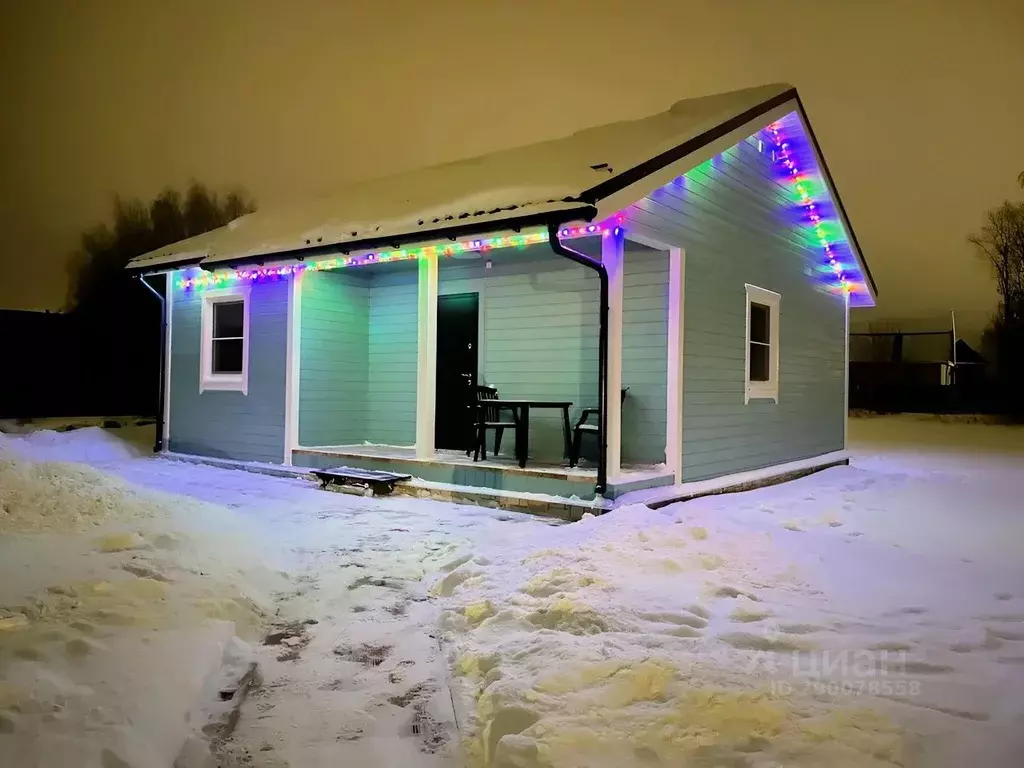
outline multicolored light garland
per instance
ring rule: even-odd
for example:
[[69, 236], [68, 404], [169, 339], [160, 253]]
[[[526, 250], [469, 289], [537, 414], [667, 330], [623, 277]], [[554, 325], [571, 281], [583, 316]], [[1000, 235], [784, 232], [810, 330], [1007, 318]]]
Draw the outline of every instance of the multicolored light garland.
[[[748, 140], [757, 141], [759, 152], [770, 148], [780, 181], [791, 191], [803, 223], [807, 225], [811, 243], [825, 251], [820, 268], [822, 281], [834, 292], [848, 294], [853, 305], [873, 305], [873, 300], [849, 242], [842, 221], [820, 170], [813, 146], [798, 115], [794, 112], [769, 125]], [[467, 253], [482, 253], [495, 248], [525, 247], [548, 242], [548, 232], [541, 231], [521, 234], [487, 237], [445, 244], [363, 253], [268, 267], [247, 267], [192, 273], [177, 280], [177, 288], [185, 290], [226, 287], [240, 282], [255, 282], [280, 279], [298, 273], [415, 259], [428, 256], [451, 257]], [[606, 234], [621, 229], [622, 217], [618, 215], [600, 224], [589, 224], [560, 230], [559, 236], [566, 239]], [[716, 167], [717, 155], [693, 170], [711, 174]], [[673, 182], [685, 184], [686, 175]]]
[[[226, 287], [241, 281], [255, 282], [278, 279], [293, 274], [309, 271], [331, 270], [346, 267], [415, 259], [428, 256], [451, 257], [461, 254], [475, 252], [482, 253], [495, 248], [523, 247], [548, 242], [549, 238], [547, 231], [476, 239], [448, 244], [367, 253], [354, 256], [344, 256], [272, 267], [257, 267], [221, 270], [192, 277], [181, 278], [177, 284], [178, 288], [185, 290]], [[560, 229], [559, 236], [566, 239], [602, 235], [614, 229], [617, 234], [619, 227], [612, 224], [588, 224], [580, 226]]]
[[[796, 114], [792, 113], [770, 125], [757, 136], [764, 136], [773, 148], [772, 155], [785, 183], [791, 188], [802, 217], [813, 234], [813, 242], [824, 250], [824, 269], [834, 275], [830, 280], [833, 290], [847, 293], [859, 300], [858, 303], [871, 303], [870, 296], [859, 269], [853, 258], [844, 228], [838, 215], [826, 216], [825, 208], [835, 207], [813, 155], [805, 162], [798, 160], [794, 143], [806, 143], [808, 152], [813, 151]], [[839, 249], [849, 252], [848, 260], [853, 264], [844, 264]], [[793, 122], [797, 126], [791, 130]]]

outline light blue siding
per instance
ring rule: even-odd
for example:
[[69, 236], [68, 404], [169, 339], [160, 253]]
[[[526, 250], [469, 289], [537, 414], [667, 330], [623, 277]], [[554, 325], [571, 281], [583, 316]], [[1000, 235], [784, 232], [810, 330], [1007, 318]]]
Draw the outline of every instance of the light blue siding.
[[299, 445], [351, 445], [366, 442], [393, 445], [412, 445], [415, 441], [417, 353], [417, 266], [412, 263], [304, 275], [300, 354]]
[[355, 270], [339, 270], [328, 272], [309, 272], [302, 277], [299, 395], [299, 445], [342, 445], [362, 442], [367, 435], [369, 297], [370, 289], [366, 273]]
[[668, 275], [668, 253], [663, 251], [644, 251], [627, 242], [624, 262], [622, 384], [629, 389], [622, 406], [621, 459], [624, 464], [650, 464], [665, 462], [666, 427]]
[[366, 440], [372, 443], [407, 446], [415, 443], [418, 324], [418, 279], [416, 262], [375, 267], [366, 271], [369, 276], [368, 383]]
[[200, 391], [201, 314], [202, 292], [173, 288], [170, 405], [170, 451], [251, 461], [282, 462], [284, 453], [285, 389], [289, 281], [281, 280], [253, 285], [250, 296], [250, 321], [248, 393], [224, 391]]
[[[828, 293], [814, 280], [819, 256], [788, 216], [786, 191], [773, 180], [768, 161], [752, 143], [744, 142], [688, 174], [683, 185], [668, 187], [630, 207], [627, 226], [686, 250], [683, 461], [685, 481], [702, 479], [815, 456], [843, 448], [845, 306], [841, 297]], [[780, 293], [780, 402], [755, 401], [745, 404], [746, 282]]]

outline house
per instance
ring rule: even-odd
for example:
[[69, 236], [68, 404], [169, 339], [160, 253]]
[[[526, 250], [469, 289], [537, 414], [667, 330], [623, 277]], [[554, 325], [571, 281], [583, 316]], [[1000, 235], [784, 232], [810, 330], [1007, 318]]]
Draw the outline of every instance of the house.
[[[755, 470], [784, 471], [834, 463], [845, 449], [848, 307], [874, 304], [875, 288], [795, 88], [772, 85], [679, 102], [660, 115], [588, 129], [567, 137], [353, 185], [324, 200], [246, 215], [227, 226], [139, 257], [128, 267], [140, 274], [168, 273], [163, 445], [172, 452], [316, 467], [344, 466], [402, 472], [430, 481], [504, 490], [611, 498], [635, 489], [729, 478]], [[467, 456], [466, 385], [494, 387], [500, 401], [547, 401], [560, 407], [530, 409], [527, 438], [505, 440], [498, 455], [477, 463]], [[592, 408], [580, 466], [567, 466], [568, 435], [584, 408]]]

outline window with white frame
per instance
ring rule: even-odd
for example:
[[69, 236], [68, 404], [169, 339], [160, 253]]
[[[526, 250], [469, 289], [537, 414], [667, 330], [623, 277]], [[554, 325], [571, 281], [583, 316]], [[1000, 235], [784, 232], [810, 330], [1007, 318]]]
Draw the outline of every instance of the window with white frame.
[[746, 321], [745, 402], [755, 399], [766, 399], [778, 401], [779, 389], [779, 318], [780, 294], [748, 284], [746, 288]]
[[249, 333], [249, 296], [248, 285], [235, 288], [209, 291], [203, 295], [202, 319], [201, 375], [200, 390], [225, 390], [247, 392]]

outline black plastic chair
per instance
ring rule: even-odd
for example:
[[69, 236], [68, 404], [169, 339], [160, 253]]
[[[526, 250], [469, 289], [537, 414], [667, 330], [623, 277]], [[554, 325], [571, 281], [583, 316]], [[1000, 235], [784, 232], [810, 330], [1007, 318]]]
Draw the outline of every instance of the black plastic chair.
[[[517, 439], [520, 425], [517, 413], [514, 407], [488, 404], [488, 401], [498, 400], [498, 390], [493, 387], [478, 385], [476, 389], [477, 396], [476, 411], [476, 435], [474, 461], [486, 460], [486, 434], [488, 429], [493, 429], [495, 433], [494, 454], [499, 454], [501, 442], [505, 429], [511, 429], [515, 431]], [[511, 411], [511, 420], [507, 417], [503, 417], [502, 411]]]
[[[570, 467], [576, 467], [579, 462], [582, 443], [582, 439], [585, 434], [593, 434], [596, 438], [598, 431], [598, 424], [594, 424], [588, 423], [588, 419], [592, 416], [600, 413], [600, 407], [586, 408], [582, 410], [581, 415], [574, 429], [570, 458]], [[625, 401], [627, 392], [630, 387], [625, 387], [621, 389], [621, 403]]]

